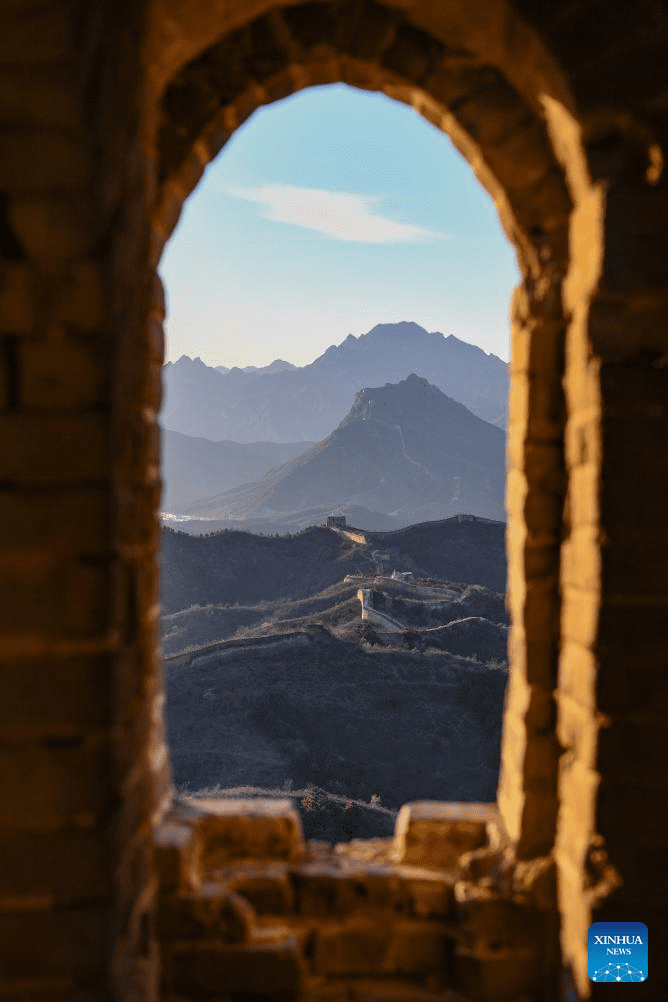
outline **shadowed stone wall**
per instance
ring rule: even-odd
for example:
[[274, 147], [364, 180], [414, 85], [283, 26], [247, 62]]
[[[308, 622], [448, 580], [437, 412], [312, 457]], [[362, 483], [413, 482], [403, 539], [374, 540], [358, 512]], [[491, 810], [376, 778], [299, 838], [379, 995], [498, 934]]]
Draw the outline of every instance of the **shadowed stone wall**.
[[[170, 773], [164, 739], [162, 667], [157, 652], [157, 569], [163, 294], [155, 269], [185, 201], [213, 157], [255, 108], [312, 85], [340, 81], [381, 92], [411, 105], [452, 139], [493, 199], [524, 276], [513, 297], [507, 504], [511, 641], [498, 802], [500, 824], [517, 872], [557, 873], [539, 893], [561, 947], [541, 972], [544, 1000], [553, 997], [564, 964], [564, 1000], [598, 994], [586, 972], [586, 930], [591, 921], [616, 918], [647, 922], [655, 943], [666, 939], [665, 745], [668, 591], [665, 584], [667, 451], [668, 201], [665, 173], [668, 15], [662, 3], [475, 0], [317, 0], [289, 5], [270, 0], [160, 0], [58, 3], [9, 0], [0, 11], [0, 503], [2, 531], [0, 905], [0, 997], [55, 1002], [101, 998], [156, 1000], [160, 995], [161, 950], [156, 933], [155, 840], [182, 864], [192, 838], [167, 831]], [[501, 990], [498, 973], [466, 990], [495, 999]], [[486, 952], [462, 944], [476, 970], [490, 970]], [[649, 985], [631, 989], [642, 994], [659, 975], [661, 954], [652, 952]]]

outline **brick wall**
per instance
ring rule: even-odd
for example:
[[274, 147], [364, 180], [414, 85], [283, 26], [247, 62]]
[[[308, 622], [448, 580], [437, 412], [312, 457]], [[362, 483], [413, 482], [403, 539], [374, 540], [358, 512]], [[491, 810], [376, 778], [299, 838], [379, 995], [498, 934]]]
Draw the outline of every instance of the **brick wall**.
[[[666, 557], [666, 252], [666, 14], [661, 4], [476, 0], [377, 4], [370, 0], [284, 4], [274, 0], [172, 0], [56, 3], [9, 0], [0, 11], [0, 493], [1, 633], [0, 996], [54, 1002], [106, 997], [147, 1002], [160, 996], [154, 839], [171, 792], [164, 738], [162, 668], [157, 654], [158, 434], [163, 297], [155, 272], [163, 246], [206, 165], [254, 108], [310, 85], [342, 81], [406, 101], [452, 138], [494, 200], [506, 233], [516, 247], [524, 281], [513, 297], [508, 477], [510, 664], [498, 804], [517, 873], [534, 874], [543, 909], [560, 923], [568, 999], [597, 993], [586, 976], [585, 933], [590, 920], [615, 917], [646, 921], [658, 942], [666, 931], [665, 769]], [[461, 944], [479, 998], [498, 996], [500, 975], [485, 950]], [[487, 862], [469, 872], [461, 901], [478, 899]], [[541, 973], [544, 999], [556, 990], [555, 953]], [[649, 989], [662, 961], [654, 951]], [[556, 910], [550, 864], [556, 860]]]

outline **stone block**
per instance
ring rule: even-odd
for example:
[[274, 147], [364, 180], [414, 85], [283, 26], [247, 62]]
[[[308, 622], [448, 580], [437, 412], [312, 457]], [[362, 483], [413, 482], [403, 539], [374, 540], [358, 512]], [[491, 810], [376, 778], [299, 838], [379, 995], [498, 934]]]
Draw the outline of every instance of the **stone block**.
[[157, 911], [157, 936], [162, 943], [185, 941], [201, 942], [207, 940], [226, 943], [243, 943], [249, 940], [255, 920], [255, 911], [244, 898], [227, 892], [224, 886], [216, 883], [205, 883], [187, 893], [163, 894], [159, 899]]
[[525, 126], [530, 119], [529, 109], [518, 93], [507, 84], [500, 81], [482, 87], [457, 102], [453, 109], [455, 116], [461, 125], [483, 146], [500, 144], [510, 134]]
[[333, 871], [331, 867], [325, 863], [304, 863], [291, 871], [291, 880], [295, 894], [295, 907], [300, 914], [321, 917], [347, 914], [366, 904], [369, 894], [364, 874], [360, 873], [357, 878], [351, 878], [339, 872]]
[[529, 907], [501, 898], [496, 891], [484, 885], [467, 881], [459, 881], [455, 887], [457, 930], [469, 948], [497, 951], [501, 949], [514, 948], [538, 949], [536, 915]]
[[94, 333], [104, 327], [105, 321], [106, 297], [103, 273], [99, 263], [92, 260], [84, 260], [76, 263], [62, 281], [54, 307], [53, 318], [55, 322], [64, 324], [68, 329], [88, 333]]
[[66, 410], [92, 408], [110, 400], [112, 375], [106, 355], [97, 356], [96, 346], [71, 339], [62, 332], [52, 331], [53, 335], [44, 339], [27, 339], [18, 345], [19, 396], [22, 405], [28, 409], [62, 409]]
[[73, 978], [79, 981], [93, 981], [103, 974], [107, 960], [108, 912], [104, 907], [84, 907], [54, 911], [0, 913], [0, 969], [5, 981], [31, 978], [38, 983], [41, 978]]
[[5, 745], [0, 753], [0, 780], [3, 790], [3, 801], [0, 807], [0, 825], [33, 827], [55, 826], [65, 823], [93, 828], [97, 818], [102, 812], [110, 810], [111, 791], [111, 750], [102, 735], [93, 735], [87, 739], [81, 737], [43, 740], [39, 745]]
[[0, 727], [5, 734], [23, 732], [46, 737], [68, 732], [75, 733], [110, 724], [112, 711], [109, 689], [113, 672], [110, 656], [57, 657], [52, 655], [38, 660], [8, 660], [2, 667], [2, 680], [0, 684]]
[[73, 128], [80, 124], [80, 100], [75, 90], [67, 84], [57, 66], [45, 64], [32, 66], [28, 72], [25, 66], [10, 63], [0, 67], [0, 121], [13, 125], [59, 126], [65, 128]]
[[321, 923], [316, 927], [312, 961], [312, 968], [315, 972], [330, 975], [362, 975], [380, 972], [391, 933], [390, 928], [386, 922], [357, 916], [341, 922]]
[[[614, 549], [607, 547], [601, 551], [601, 578], [603, 591], [616, 596], [630, 596], [651, 595], [654, 602], [658, 596], [665, 594], [666, 607], [668, 605], [668, 587], [666, 583], [665, 568], [668, 564], [668, 539], [661, 538], [661, 530], [655, 533], [638, 531], [630, 538], [624, 530], [616, 526], [613, 530], [615, 541]], [[636, 515], [640, 513], [638, 505], [634, 505]], [[610, 503], [610, 499], [606, 497], [606, 508]]]
[[[348, 983], [351, 995], [346, 995], [342, 1002], [470, 1002], [458, 992], [448, 989], [444, 991], [437, 985], [430, 987], [429, 982], [436, 979], [426, 978], [424, 986], [409, 980], [374, 978], [352, 979]], [[329, 996], [323, 996], [323, 1002], [329, 1002]], [[338, 997], [334, 997], [333, 1001], [338, 1002]]]
[[32, 333], [35, 323], [37, 296], [36, 279], [31, 265], [21, 262], [10, 262], [4, 261], [0, 273], [0, 334], [25, 335]]
[[46, 898], [61, 907], [71, 906], [81, 901], [110, 897], [112, 892], [112, 867], [108, 834], [100, 829], [57, 829], [37, 831], [6, 830], [0, 833], [0, 900], [4, 909], [7, 899]]
[[220, 991], [264, 995], [270, 998], [279, 997], [284, 1002], [298, 1002], [305, 972], [297, 938], [286, 933], [283, 938], [262, 946], [254, 944], [226, 944], [215, 942], [194, 943], [175, 945], [163, 950], [163, 972], [168, 989], [174, 994], [187, 997], [220, 997]]
[[486, 841], [486, 824], [497, 819], [498, 813], [496, 804], [442, 802], [434, 801], [424, 801], [406, 804], [400, 809], [395, 828], [394, 858], [401, 864], [442, 870], [456, 869], [460, 857], [463, 853], [482, 846]]
[[542, 962], [540, 955], [529, 949], [524, 948], [489, 950], [473, 950], [460, 946], [454, 952], [453, 966], [458, 987], [472, 999], [481, 1000], [492, 999], [496, 1002], [514, 1002], [522, 996], [529, 996], [541, 986]]
[[85, 413], [76, 416], [68, 415], [57, 416], [38, 414], [8, 414], [0, 417], [0, 437], [5, 445], [3, 452], [3, 476], [5, 481], [26, 482], [32, 486], [55, 484], [61, 485], [74, 481], [109, 480], [111, 466], [110, 439], [110, 422], [106, 415]]
[[0, 490], [0, 546], [4, 552], [15, 550], [48, 548], [52, 554], [95, 553], [108, 548], [108, 522], [111, 506], [110, 493], [106, 488], [76, 487], [33, 488], [19, 491], [10, 489]]
[[553, 169], [554, 157], [543, 124], [534, 118], [529, 118], [524, 126], [507, 132], [493, 147], [486, 148], [485, 157], [488, 164], [501, 182], [509, 187], [517, 182], [517, 164], [522, 163], [522, 177], [528, 185], [537, 183]]
[[561, 626], [562, 636], [588, 649], [593, 649], [599, 630], [599, 616], [600, 612], [597, 592], [569, 586], [563, 588], [561, 612]]
[[234, 859], [255, 858], [297, 861], [305, 855], [305, 846], [298, 812], [294, 809], [290, 800], [273, 800], [266, 797], [248, 800], [226, 799], [196, 800], [193, 804], [199, 812], [197, 827], [201, 848], [202, 870], [208, 872], [222, 868]]
[[47, 555], [28, 552], [11, 561], [3, 560], [0, 576], [0, 606], [6, 629], [17, 634], [37, 631], [59, 637], [89, 637], [95, 634], [102, 634], [109, 625], [109, 599], [111, 588], [111, 574], [108, 568], [74, 562], [50, 562]]
[[17, 52], [21, 52], [21, 62], [31, 66], [63, 60], [71, 43], [72, 27], [67, 8], [63, 8], [49, 4], [41, 5], [30, 4], [27, 8], [7, 4], [3, 9], [0, 18], [0, 64], [16, 62]]
[[[575, 525], [567, 539], [562, 544], [561, 578], [562, 586], [569, 587], [583, 591], [597, 592], [601, 583], [602, 555], [600, 530], [596, 524], [591, 525]], [[573, 497], [571, 488], [569, 498]]]
[[392, 924], [391, 937], [380, 969], [389, 973], [410, 975], [416, 977], [423, 977], [430, 974], [438, 974], [444, 978], [448, 976], [454, 944], [454, 931], [450, 927], [427, 921], [399, 921]]
[[64, 188], [78, 189], [88, 181], [90, 166], [83, 138], [73, 130], [64, 130], [45, 127], [21, 128], [6, 128], [0, 132], [0, 188], [10, 192], [21, 193], [51, 191]]
[[226, 885], [231, 892], [240, 895], [250, 903], [259, 915], [281, 915], [293, 912], [295, 905], [295, 890], [284, 864], [269, 863], [251, 867], [244, 866], [243, 872], [234, 875], [226, 880]]
[[505, 856], [503, 848], [490, 845], [464, 854], [460, 859], [462, 880], [475, 883], [485, 881], [485, 886], [496, 886], [502, 882], [506, 874]]
[[650, 662], [664, 656], [668, 647], [668, 596], [664, 593], [660, 595], [643, 595], [613, 596], [610, 602], [603, 597], [599, 612], [599, 637], [601, 654], [605, 657], [605, 669], [611, 677], [619, 678], [626, 669], [626, 657], [644, 656]]
[[454, 884], [446, 881], [408, 880], [407, 885], [411, 901], [411, 911], [417, 918], [451, 918], [454, 913]]
[[160, 889], [167, 894], [195, 887], [199, 884], [199, 870], [198, 843], [194, 826], [166, 821], [156, 827], [153, 832], [153, 840], [157, 873]]
[[[378, 54], [381, 64], [407, 81], [420, 81], [433, 72], [440, 64], [445, 48], [441, 42], [431, 35], [410, 24], [400, 22], [390, 44]], [[376, 28], [378, 42], [387, 37], [389, 24], [383, 25], [379, 23]]]

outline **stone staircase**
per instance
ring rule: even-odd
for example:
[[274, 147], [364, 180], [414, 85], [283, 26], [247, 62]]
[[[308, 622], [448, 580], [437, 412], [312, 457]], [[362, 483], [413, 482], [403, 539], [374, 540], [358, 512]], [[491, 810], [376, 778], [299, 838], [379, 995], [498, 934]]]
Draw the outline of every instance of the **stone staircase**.
[[552, 997], [545, 991], [556, 957], [556, 932], [549, 917], [554, 904], [554, 867], [550, 858], [518, 864], [503, 834], [495, 805], [424, 802], [405, 805], [399, 814], [394, 837], [338, 844], [303, 840], [299, 816], [288, 800], [194, 800], [177, 799], [153, 836], [160, 882], [157, 922], [161, 953], [162, 1002], [377, 1002], [545, 1002]]

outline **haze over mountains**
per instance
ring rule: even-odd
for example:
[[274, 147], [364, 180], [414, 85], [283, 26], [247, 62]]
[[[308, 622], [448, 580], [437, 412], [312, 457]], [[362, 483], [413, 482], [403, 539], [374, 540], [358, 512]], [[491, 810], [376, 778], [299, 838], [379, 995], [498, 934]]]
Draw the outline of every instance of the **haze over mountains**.
[[298, 456], [314, 445], [313, 441], [292, 443], [258, 442], [242, 444], [231, 441], [214, 442], [207, 439], [188, 436], [175, 431], [161, 429], [161, 444], [163, 487], [161, 510], [172, 513], [198, 500], [262, 478], [271, 468]]
[[[160, 551], [163, 654], [167, 661], [167, 725], [174, 780], [181, 789], [224, 795], [284, 795], [293, 784], [309, 798], [295, 797], [306, 837], [338, 841], [391, 835], [400, 803], [411, 799], [492, 800], [498, 779], [508, 622], [505, 606], [505, 421], [507, 366], [473, 346], [407, 324], [379, 325], [361, 338], [350, 337], [303, 369], [279, 359], [264, 368], [216, 369], [186, 358], [165, 367], [166, 401], [162, 417], [163, 511], [180, 512], [190, 533], [163, 530]], [[345, 514], [357, 533], [323, 525], [329, 512]]]
[[259, 482], [246, 484], [182, 508], [181, 512], [193, 516], [215, 516], [225, 519], [260, 519], [304, 510], [355, 504], [397, 519], [406, 524], [445, 518], [462, 512], [500, 521], [504, 521], [505, 437], [503, 430], [487, 423], [413, 373], [399, 384], [360, 390], [348, 414], [328, 437], [288, 462], [271, 469]]
[[350, 410], [357, 392], [363, 388], [398, 382], [414, 372], [488, 422], [505, 428], [508, 386], [507, 365], [501, 359], [459, 339], [436, 332], [430, 333], [413, 321], [392, 324], [380, 324], [361, 337], [348, 336], [339, 346], [332, 346], [310, 364], [299, 368], [279, 359], [262, 368], [211, 368], [200, 360], [184, 357], [163, 367], [164, 400], [160, 419], [163, 428], [217, 442], [228, 439], [237, 443], [319, 441], [330, 434]]
[[[294, 797], [306, 837], [335, 841], [391, 835], [399, 806], [409, 799], [492, 801], [498, 780], [508, 621], [503, 592], [506, 577], [505, 524], [464, 516], [387, 533], [366, 533], [360, 542], [334, 529], [314, 526], [289, 539], [226, 531], [202, 538], [164, 529], [161, 550], [162, 649], [166, 660], [167, 694], [166, 714], [174, 783], [191, 792], [208, 788], [209, 795], [290, 796], [289, 785], [315, 796], [315, 806]], [[412, 572], [407, 580], [390, 578], [390, 568]]]

